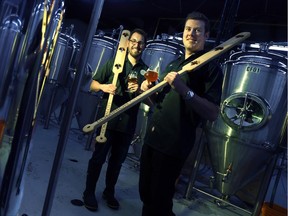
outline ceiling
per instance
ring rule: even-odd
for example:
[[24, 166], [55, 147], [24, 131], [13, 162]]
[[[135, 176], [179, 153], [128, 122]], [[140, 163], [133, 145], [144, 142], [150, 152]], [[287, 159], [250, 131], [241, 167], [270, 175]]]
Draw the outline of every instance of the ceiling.
[[[194, 11], [200, 11], [207, 15], [211, 22], [211, 32], [210, 36], [213, 38], [220, 37], [229, 37], [240, 32], [245, 31], [251, 32], [250, 40], [256, 42], [287, 42], [287, 0], [222, 0], [105, 0], [99, 22], [98, 29], [110, 31], [109, 30], [117, 28], [121, 25], [125, 28], [130, 29], [137, 27], [143, 28], [148, 34], [152, 38], [161, 33], [174, 34], [182, 31], [183, 20], [188, 13]], [[66, 19], [75, 19], [85, 23], [89, 23], [92, 10], [95, 0], [65, 0], [66, 10]]]

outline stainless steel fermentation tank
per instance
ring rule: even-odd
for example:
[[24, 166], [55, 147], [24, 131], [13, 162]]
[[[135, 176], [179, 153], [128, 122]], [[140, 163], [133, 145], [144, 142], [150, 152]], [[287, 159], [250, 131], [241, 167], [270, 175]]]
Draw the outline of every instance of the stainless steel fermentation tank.
[[16, 58], [18, 54], [18, 50], [22, 35], [21, 33], [22, 23], [18, 16], [13, 14], [7, 17], [6, 17], [0, 27], [0, 49], [1, 51], [0, 56], [1, 60], [0, 65], [0, 109], [4, 105], [7, 94], [12, 78], [11, 73], [13, 73], [13, 67], [16, 61]]
[[81, 90], [87, 92], [91, 91], [90, 90], [90, 85], [92, 81], [92, 78], [97, 72], [107, 61], [115, 56], [117, 45], [118, 47], [118, 40], [108, 36], [103, 32], [101, 30], [101, 32], [93, 37], [91, 46], [89, 52], [87, 62], [87, 68], [84, 75], [82, 82]]
[[[56, 110], [60, 105], [62, 109], [65, 106], [62, 106], [67, 99], [69, 95], [70, 88], [73, 82], [75, 75], [76, 71], [75, 67], [77, 59], [78, 54], [80, 50], [81, 46], [80, 42], [72, 35], [73, 29], [74, 28], [72, 25], [64, 30], [60, 28], [58, 34], [56, 34], [57, 25], [61, 20], [61, 10], [59, 9], [55, 12], [55, 16], [52, 21], [52, 35], [57, 35], [57, 38], [54, 38], [55, 42], [53, 46], [53, 53], [48, 58], [49, 65], [47, 67], [47, 71], [49, 71], [45, 84], [45, 87], [42, 95], [41, 96], [41, 101], [39, 109], [39, 114], [45, 119], [45, 123], [44, 127], [48, 128], [49, 123], [52, 112]], [[60, 117], [61, 119], [61, 112]]]
[[208, 143], [208, 148], [215, 177], [215, 186], [224, 196], [228, 197], [234, 194], [250, 182], [264, 169], [269, 165], [283, 137], [284, 132], [287, 128], [287, 56], [270, 52], [267, 47], [256, 51], [243, 51], [237, 52], [231, 55], [228, 61], [224, 62], [224, 77], [221, 104], [221, 113], [216, 121], [207, 124], [205, 131]]

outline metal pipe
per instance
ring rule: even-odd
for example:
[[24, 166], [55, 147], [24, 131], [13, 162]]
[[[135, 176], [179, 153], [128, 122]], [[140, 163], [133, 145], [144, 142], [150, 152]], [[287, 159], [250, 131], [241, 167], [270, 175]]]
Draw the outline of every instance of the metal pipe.
[[[45, 116], [46, 116], [45, 122], [44, 125], [44, 129], [48, 129], [50, 120], [50, 118], [52, 111], [55, 100], [56, 95], [58, 88], [59, 87], [57, 83], [52, 83], [52, 92], [50, 98], [47, 112]], [[45, 85], [47, 86], [47, 81]]]
[[271, 196], [270, 201], [270, 207], [273, 207], [274, 201], [276, 194], [277, 188], [281, 178], [282, 171], [285, 166], [284, 165], [285, 158], [286, 156], [286, 152], [283, 151], [282, 154], [281, 163], [279, 167], [277, 167], [277, 172], [275, 182], [273, 187]]
[[183, 196], [187, 199], [191, 198], [192, 194], [193, 185], [194, 185], [196, 180], [197, 172], [199, 168], [200, 164], [204, 149], [205, 143], [203, 143], [203, 139], [204, 133], [202, 130], [201, 133], [199, 141], [195, 143], [195, 144], [192, 151], [193, 157], [192, 155], [193, 161], [193, 165], [189, 178], [189, 182], [186, 188], [185, 195]]
[[226, 204], [242, 211], [248, 214], [251, 214], [251, 212], [245, 209], [233, 204], [218, 197], [204, 191], [196, 187], [193, 187], [193, 189], [201, 193], [210, 197], [214, 198], [214, 199]]
[[104, 4], [104, 0], [99, 1], [95, 1], [94, 5], [89, 24], [85, 42], [84, 47], [83, 46], [84, 51], [80, 59], [78, 67], [78, 73], [76, 73], [75, 81], [73, 83], [71, 94], [67, 101], [68, 103], [67, 107], [70, 107], [65, 112], [63, 117], [63, 121], [61, 123], [60, 130], [60, 134], [55, 156], [52, 169], [50, 176], [49, 182], [44, 204], [42, 211], [42, 216], [46, 216], [50, 215], [56, 185], [58, 178], [61, 165], [69, 133], [71, 123], [74, 112], [76, 101], [79, 91], [82, 79], [82, 76], [84, 72], [86, 63], [88, 58], [90, 44], [92, 43], [93, 36], [96, 31], [101, 12]]

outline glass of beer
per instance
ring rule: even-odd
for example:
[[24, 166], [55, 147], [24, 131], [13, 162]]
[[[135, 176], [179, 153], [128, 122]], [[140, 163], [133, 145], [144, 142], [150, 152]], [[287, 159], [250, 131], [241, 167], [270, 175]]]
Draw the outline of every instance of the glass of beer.
[[155, 63], [157, 63], [155, 67], [155, 65], [150, 65], [150, 66], [144, 74], [144, 76], [148, 82], [154, 82], [158, 80], [159, 73], [160, 71], [160, 67], [162, 59], [161, 56], [158, 61]]
[[153, 70], [149, 68], [145, 73], [144, 76], [145, 77], [147, 81], [151, 82], [155, 82], [158, 78], [158, 72], [155, 70]]
[[128, 78], [128, 83], [132, 83], [137, 84], [138, 82], [138, 75], [136, 71], [131, 71], [128, 75], [127, 80]]
[[[128, 85], [130, 83], [137, 84], [138, 82], [138, 75], [136, 71], [132, 71], [128, 74], [127, 79]], [[130, 92], [129, 88], [127, 91], [128, 92]]]

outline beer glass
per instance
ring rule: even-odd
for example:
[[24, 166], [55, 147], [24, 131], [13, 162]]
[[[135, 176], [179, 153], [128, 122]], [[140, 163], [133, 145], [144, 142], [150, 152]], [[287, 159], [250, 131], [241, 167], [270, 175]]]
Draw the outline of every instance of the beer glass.
[[158, 80], [159, 73], [160, 71], [160, 67], [162, 59], [161, 56], [158, 61], [156, 67], [155, 65], [150, 66], [144, 74], [144, 76], [148, 82], [154, 82]]
[[[138, 75], [136, 71], [132, 71], [128, 74], [127, 79], [127, 83], [129, 86], [129, 83], [137, 84], [138, 82]], [[127, 92], [131, 92], [128, 88]]]

